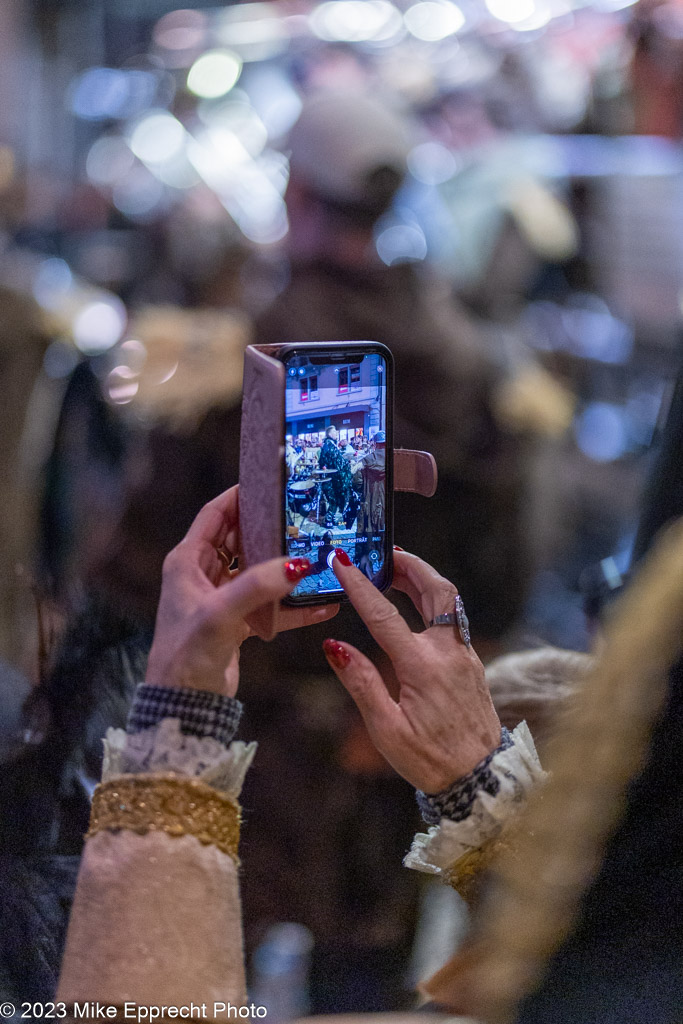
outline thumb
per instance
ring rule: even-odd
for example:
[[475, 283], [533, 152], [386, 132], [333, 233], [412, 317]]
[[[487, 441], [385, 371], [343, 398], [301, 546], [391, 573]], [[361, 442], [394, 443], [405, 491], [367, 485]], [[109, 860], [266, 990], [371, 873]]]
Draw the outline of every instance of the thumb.
[[397, 703], [391, 698], [379, 673], [371, 661], [351, 645], [330, 639], [323, 642], [323, 649], [330, 666], [357, 706], [376, 745], [381, 748], [382, 738], [395, 724], [401, 712]]
[[252, 567], [234, 576], [216, 591], [218, 603], [233, 619], [243, 619], [263, 606], [275, 601], [279, 601], [292, 591], [298, 582], [307, 576], [312, 568], [309, 560], [305, 558], [285, 559], [279, 557]]

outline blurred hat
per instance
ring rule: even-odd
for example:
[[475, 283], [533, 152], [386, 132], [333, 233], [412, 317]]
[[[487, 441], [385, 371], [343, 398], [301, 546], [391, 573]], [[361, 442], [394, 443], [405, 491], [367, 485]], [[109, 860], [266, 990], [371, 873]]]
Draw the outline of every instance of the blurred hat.
[[405, 176], [410, 142], [407, 123], [396, 113], [375, 100], [354, 92], [321, 92], [306, 99], [299, 118], [291, 130], [289, 141], [291, 170], [308, 184], [320, 197], [338, 205], [354, 207], [380, 213], [386, 209]]
[[381, 430], [375, 434], [374, 439], [375, 443], [386, 443], [386, 435], [385, 431]]

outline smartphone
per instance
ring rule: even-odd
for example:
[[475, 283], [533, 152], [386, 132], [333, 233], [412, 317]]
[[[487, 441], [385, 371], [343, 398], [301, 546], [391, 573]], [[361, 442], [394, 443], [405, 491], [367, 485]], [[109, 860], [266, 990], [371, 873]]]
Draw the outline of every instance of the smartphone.
[[286, 385], [284, 434], [283, 553], [291, 557], [307, 557], [313, 565], [313, 572], [298, 584], [285, 602], [297, 605], [337, 602], [344, 595], [332, 568], [335, 548], [343, 548], [357, 567], [382, 591], [391, 586], [393, 563], [393, 359], [388, 347], [372, 342], [314, 343], [286, 346], [278, 354], [284, 364]]

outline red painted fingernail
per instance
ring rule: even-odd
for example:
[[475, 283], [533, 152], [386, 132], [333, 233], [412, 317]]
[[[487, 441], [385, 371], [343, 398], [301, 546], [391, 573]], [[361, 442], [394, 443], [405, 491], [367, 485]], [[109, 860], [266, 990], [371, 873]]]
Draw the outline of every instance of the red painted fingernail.
[[403, 552], [404, 550], [403, 548], [397, 545], [394, 545], [393, 548], [397, 551]]
[[348, 666], [351, 659], [350, 655], [344, 647], [337, 641], [330, 639], [326, 639], [323, 644], [324, 653], [332, 665], [339, 669], [343, 669]]
[[352, 562], [349, 556], [345, 550], [341, 548], [335, 548], [335, 555], [341, 564], [345, 566], [351, 566]]
[[308, 575], [311, 569], [311, 564], [308, 558], [294, 558], [286, 563], [284, 569], [287, 579], [292, 582], [296, 582]]

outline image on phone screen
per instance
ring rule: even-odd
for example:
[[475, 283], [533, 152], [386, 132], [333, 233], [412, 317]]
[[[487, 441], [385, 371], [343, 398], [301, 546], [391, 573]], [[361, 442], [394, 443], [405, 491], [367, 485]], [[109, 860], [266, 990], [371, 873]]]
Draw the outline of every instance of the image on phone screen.
[[332, 568], [335, 548], [343, 548], [357, 567], [379, 586], [386, 559], [387, 529], [387, 502], [386, 463], [388, 446], [387, 401], [387, 363], [383, 355], [376, 352], [350, 354], [348, 361], [325, 362], [299, 351], [286, 359], [285, 496], [284, 502], [286, 555], [308, 557], [314, 569], [292, 592], [292, 598], [334, 594], [342, 592]]

